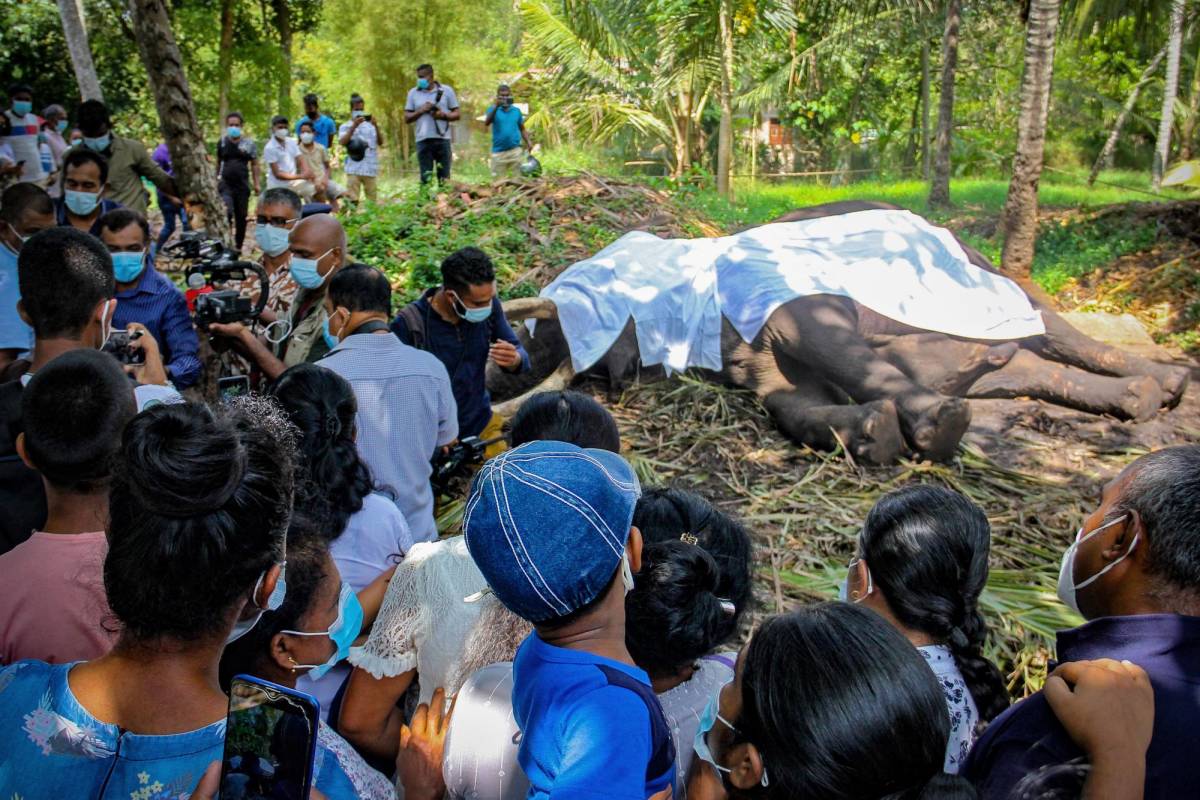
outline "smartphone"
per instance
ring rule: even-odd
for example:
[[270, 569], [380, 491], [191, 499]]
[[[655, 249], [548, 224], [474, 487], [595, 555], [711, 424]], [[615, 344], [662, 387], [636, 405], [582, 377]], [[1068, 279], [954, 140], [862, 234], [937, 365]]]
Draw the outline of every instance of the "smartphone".
[[372, 115], [368, 114], [367, 114], [362, 118], [366, 121], [372, 121]]
[[224, 799], [268, 797], [307, 798], [311, 789], [320, 710], [318, 701], [312, 696], [248, 675], [238, 675], [232, 681], [222, 764], [220, 797]]
[[140, 365], [145, 363], [145, 353], [140, 349], [134, 349], [129, 346], [130, 342], [141, 337], [142, 333], [139, 329], [132, 334], [124, 330], [113, 330], [100, 350], [114, 356], [121, 364]]
[[251, 390], [249, 375], [223, 377], [218, 379], [218, 393], [221, 400], [227, 402], [235, 398], [249, 395]]

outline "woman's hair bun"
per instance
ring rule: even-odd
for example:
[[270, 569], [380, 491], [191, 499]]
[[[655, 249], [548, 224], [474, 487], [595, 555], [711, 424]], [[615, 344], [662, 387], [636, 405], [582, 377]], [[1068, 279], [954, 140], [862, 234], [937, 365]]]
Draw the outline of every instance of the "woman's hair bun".
[[962, 776], [941, 772], [931, 777], [915, 794], [911, 795], [915, 800], [976, 800], [977, 794], [972, 784]]

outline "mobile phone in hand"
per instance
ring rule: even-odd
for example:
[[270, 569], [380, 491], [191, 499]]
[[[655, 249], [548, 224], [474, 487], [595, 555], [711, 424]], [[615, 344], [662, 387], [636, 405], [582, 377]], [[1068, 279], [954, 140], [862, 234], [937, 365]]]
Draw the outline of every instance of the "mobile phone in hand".
[[222, 377], [218, 379], [218, 394], [221, 400], [226, 403], [238, 397], [249, 395], [251, 391], [250, 381], [249, 376], [243, 375], [238, 376], [232, 376]]
[[232, 681], [222, 764], [220, 798], [253, 797], [286, 797], [307, 798], [311, 790], [319, 719], [319, 704], [315, 697], [248, 675], [238, 675]]

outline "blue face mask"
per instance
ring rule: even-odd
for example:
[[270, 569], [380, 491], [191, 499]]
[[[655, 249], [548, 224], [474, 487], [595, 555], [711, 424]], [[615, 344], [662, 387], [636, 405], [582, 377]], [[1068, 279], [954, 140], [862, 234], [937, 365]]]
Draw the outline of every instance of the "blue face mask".
[[286, 251], [288, 246], [289, 231], [285, 228], [267, 225], [260, 225], [255, 228], [255, 239], [261, 249], [268, 255], [272, 257], [277, 257]]
[[322, 334], [325, 342], [329, 349], [331, 350], [337, 347], [340, 343], [340, 339], [336, 336], [332, 334], [329, 328], [329, 320], [328, 317], [322, 321]]
[[71, 190], [65, 190], [65, 204], [69, 211], [78, 216], [88, 216], [94, 212], [99, 202], [99, 193], [84, 192]]
[[290, 271], [293, 278], [300, 287], [308, 289], [316, 289], [323, 285], [325, 278], [318, 271], [318, 262], [331, 252], [333, 248], [331, 248], [315, 259], [301, 258], [293, 255], [290, 264]]
[[56, 131], [60, 134], [66, 131], [68, 123], [65, 119], [63, 120], [59, 120], [56, 124]]
[[[266, 608], [260, 608], [259, 613], [250, 619], [238, 620], [226, 640], [226, 644], [236, 641], [251, 630], [261, 618], [264, 611], [276, 611], [282, 604], [286, 596], [286, 562], [284, 562], [276, 585], [268, 599]], [[255, 603], [263, 580], [266, 576], [265, 571], [257, 580], [251, 596]]]
[[117, 282], [126, 283], [133, 281], [142, 271], [144, 264], [144, 252], [119, 252], [111, 254], [113, 263], [114, 275]]
[[107, 133], [99, 137], [83, 137], [83, 144], [90, 149], [94, 151], [101, 152], [107, 150], [111, 143], [111, 135]]
[[227, 129], [227, 135], [231, 138], [235, 139], [240, 138], [242, 134], [242, 129], [238, 126], [228, 126]]
[[[732, 770], [719, 764], [713, 755], [707, 742], [707, 736], [718, 720], [735, 733], [740, 732], [731, 723], [719, 715], [719, 702], [722, 686], [710, 700], [700, 718], [697, 732], [694, 739], [693, 748], [698, 758], [713, 767], [724, 780], [724, 774], [730, 774]], [[760, 785], [766, 788], [769, 784], [768, 776], [764, 765]]]
[[485, 321], [491, 316], [492, 310], [491, 304], [481, 308], [469, 308], [459, 299], [456, 293], [454, 297], [451, 301], [452, 306], [459, 317], [468, 322], [477, 323]]
[[417, 83], [417, 88], [423, 91], [428, 89], [430, 84], [429, 80], [424, 78], [418, 78]]
[[326, 661], [318, 665], [300, 664], [293, 665], [295, 669], [310, 669], [309, 677], [314, 680], [319, 680], [335, 665], [346, 658], [353, 643], [360, 633], [363, 619], [363, 610], [356, 595], [348, 583], [343, 582], [340, 589], [338, 617], [327, 631], [314, 632], [283, 630], [279, 633], [301, 636], [327, 636], [335, 644], [335, 650]]
[[24, 116], [30, 113], [32, 109], [32, 101], [26, 101], [14, 100], [12, 104], [12, 111], [18, 116]]

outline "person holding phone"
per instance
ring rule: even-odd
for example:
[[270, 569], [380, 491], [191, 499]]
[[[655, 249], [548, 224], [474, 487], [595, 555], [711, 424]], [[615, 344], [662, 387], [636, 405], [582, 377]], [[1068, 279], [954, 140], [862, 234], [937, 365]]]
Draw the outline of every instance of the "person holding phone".
[[532, 149], [532, 143], [525, 128], [523, 111], [515, 106], [511, 88], [506, 84], [501, 84], [497, 90], [496, 98], [486, 112], [485, 125], [492, 129], [492, 150], [490, 162], [491, 173], [494, 178], [511, 176], [523, 161], [524, 153]]
[[458, 101], [454, 88], [436, 81], [432, 64], [422, 64], [416, 69], [417, 85], [408, 92], [405, 108], [405, 122], [414, 126], [421, 185], [427, 184], [433, 176], [435, 162], [437, 167], [437, 179], [439, 183], [449, 180], [452, 161], [451, 134], [451, 123], [461, 118]]
[[[351, 202], [358, 203], [362, 194], [373, 203], [377, 202], [378, 149], [380, 133], [372, 115], [365, 113], [364, 100], [359, 94], [355, 93], [350, 97], [351, 120], [342, 124], [339, 130], [339, 142], [347, 151], [348, 155], [343, 164], [346, 175], [346, 194]], [[363, 145], [361, 158], [355, 158], [355, 154], [349, 147], [351, 140], [359, 139]]]

